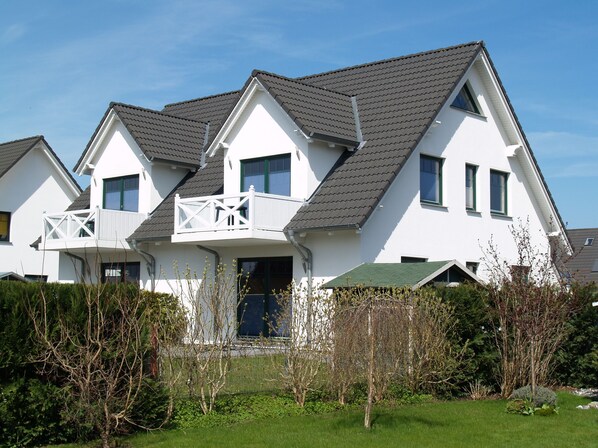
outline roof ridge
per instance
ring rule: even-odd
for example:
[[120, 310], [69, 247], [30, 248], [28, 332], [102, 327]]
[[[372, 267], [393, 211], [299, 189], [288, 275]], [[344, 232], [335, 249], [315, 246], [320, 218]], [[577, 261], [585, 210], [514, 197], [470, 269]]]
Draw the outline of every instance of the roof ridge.
[[264, 74], [268, 75], [304, 86], [321, 90], [334, 93], [345, 96], [349, 99], [351, 98], [351, 95], [345, 93], [319, 86], [311, 84], [304, 83], [295, 78], [290, 78], [285, 76], [270, 72], [262, 70], [254, 69], [252, 72], [251, 76], [256, 77], [260, 74]]
[[37, 140], [44, 139], [45, 141], [45, 137], [42, 135], [37, 135], [33, 136], [17, 139], [10, 141], [0, 143], [0, 146], [21, 142], [23, 141], [37, 139]]
[[173, 115], [156, 110], [134, 105], [120, 102], [111, 102], [108, 108], [112, 108], [115, 106], [121, 106], [139, 110], [157, 114], [163, 116], [191, 122], [198, 124], [206, 124], [207, 122], [195, 120], [189, 118]]
[[356, 69], [395, 61], [405, 59], [422, 56], [424, 55], [438, 53], [472, 45], [480, 45], [484, 47], [484, 40], [479, 40], [445, 47], [438, 49], [429, 50], [421, 52], [413, 53], [396, 57], [393, 57], [371, 62], [364, 63], [342, 68], [324, 72], [298, 77], [295, 79], [301, 80], [308, 79], [312, 79], [317, 77]]
[[223, 96], [240, 93], [242, 91], [240, 90], [233, 90], [235, 91], [231, 91], [215, 94], [202, 97], [195, 98], [193, 99], [170, 103], [164, 105], [164, 108], [171, 106], [172, 106], [204, 100], [218, 97]]

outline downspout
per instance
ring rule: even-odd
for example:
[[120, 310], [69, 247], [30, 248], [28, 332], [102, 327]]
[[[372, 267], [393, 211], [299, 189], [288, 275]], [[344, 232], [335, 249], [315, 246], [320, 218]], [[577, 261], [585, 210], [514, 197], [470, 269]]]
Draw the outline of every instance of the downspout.
[[218, 268], [220, 264], [221, 260], [220, 255], [217, 251], [213, 250], [201, 245], [196, 245], [196, 247], [200, 250], [207, 252], [213, 255], [214, 257], [214, 277], [215, 279], [218, 273]]
[[297, 241], [295, 237], [295, 232], [292, 230], [285, 230], [284, 233], [286, 238], [301, 256], [303, 268], [307, 275], [308, 284], [307, 285], [308, 304], [307, 315], [307, 343], [311, 342], [312, 338], [311, 317], [312, 298], [313, 268], [313, 254], [311, 250]]
[[151, 292], [155, 292], [155, 268], [156, 264], [155, 257], [151, 255], [151, 254], [140, 249], [137, 244], [137, 240], [132, 240], [131, 245], [134, 251], [138, 254], [145, 260], [148, 274], [150, 278], [150, 288]]
[[85, 279], [86, 275], [87, 275], [91, 282], [91, 271], [89, 265], [86, 260], [85, 258], [78, 256], [67, 251], [67, 252], [64, 253], [71, 258], [75, 260], [77, 260], [81, 262], [81, 270], [80, 281], [81, 283], [85, 283]]

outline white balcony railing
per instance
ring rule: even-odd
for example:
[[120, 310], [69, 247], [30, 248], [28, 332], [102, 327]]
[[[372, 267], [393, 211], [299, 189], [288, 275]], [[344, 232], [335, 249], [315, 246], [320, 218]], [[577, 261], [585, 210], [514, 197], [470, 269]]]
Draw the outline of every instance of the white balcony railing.
[[47, 246], [57, 246], [56, 248], [75, 247], [84, 247], [86, 243], [92, 242], [115, 247], [116, 242], [123, 243], [146, 218], [145, 214], [133, 212], [110, 210], [96, 208], [83, 210], [70, 211], [59, 213], [43, 213], [43, 243]]
[[[175, 197], [175, 221], [173, 242], [177, 240], [176, 236], [194, 233], [199, 234], [203, 232], [223, 232], [218, 239], [244, 237], [256, 237], [256, 231], [262, 236], [267, 232], [281, 233], [284, 228], [305, 201], [301, 199], [255, 192], [253, 185], [248, 192], [231, 195], [220, 195], [190, 198]], [[210, 240], [210, 236], [198, 236], [198, 241]], [[193, 236], [189, 235], [179, 240], [193, 241]], [[285, 239], [280, 235], [274, 239]], [[230, 231], [239, 231], [236, 235]]]

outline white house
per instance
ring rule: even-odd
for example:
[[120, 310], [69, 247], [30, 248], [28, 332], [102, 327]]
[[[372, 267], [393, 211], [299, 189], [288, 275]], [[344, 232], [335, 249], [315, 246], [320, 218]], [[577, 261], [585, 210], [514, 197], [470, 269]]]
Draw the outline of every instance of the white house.
[[254, 70], [242, 90], [168, 105], [161, 112], [120, 104], [111, 104], [74, 170], [92, 177], [85, 209], [45, 217], [44, 248], [79, 254], [98, 279], [128, 279], [141, 282], [142, 287], [170, 292], [177, 276], [173, 263], [201, 273], [207, 256], [211, 263], [237, 261], [239, 269], [251, 273], [252, 281], [240, 335], [255, 335], [266, 331], [265, 323], [275, 307], [270, 291], [284, 287], [292, 280], [328, 281], [362, 264], [454, 260], [485, 277], [481, 249], [492, 239], [507, 257], [516, 258], [509, 226], [517, 219], [529, 220], [534, 243], [547, 247], [549, 236], [569, 248], [564, 226], [497, 73], [482, 42], [475, 42], [294, 79]]
[[0, 144], [0, 273], [14, 273], [24, 279], [58, 281], [59, 263], [61, 275], [70, 277], [73, 272], [68, 257], [62, 254], [49, 252], [39, 252], [30, 246], [40, 235], [41, 228], [40, 221], [44, 211], [62, 211], [81, 194], [81, 189], [42, 136], [36, 136]]

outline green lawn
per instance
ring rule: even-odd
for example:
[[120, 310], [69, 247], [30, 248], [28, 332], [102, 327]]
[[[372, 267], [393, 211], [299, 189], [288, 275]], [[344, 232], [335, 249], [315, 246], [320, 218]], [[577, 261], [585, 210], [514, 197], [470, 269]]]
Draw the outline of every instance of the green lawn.
[[248, 422], [225, 427], [165, 431], [127, 437], [124, 441], [132, 447], [255, 447], [276, 446], [288, 448], [293, 447], [387, 447], [392, 446], [415, 447], [559, 447], [598, 447], [598, 412], [593, 410], [582, 411], [574, 408], [579, 404], [588, 403], [585, 399], [563, 393], [559, 395], [560, 415], [548, 417], [511, 415], [504, 412], [505, 401], [454, 401], [407, 405], [392, 409], [376, 409], [373, 428], [370, 433], [362, 428], [362, 413], [358, 411], [342, 411], [323, 415], [292, 417]]

